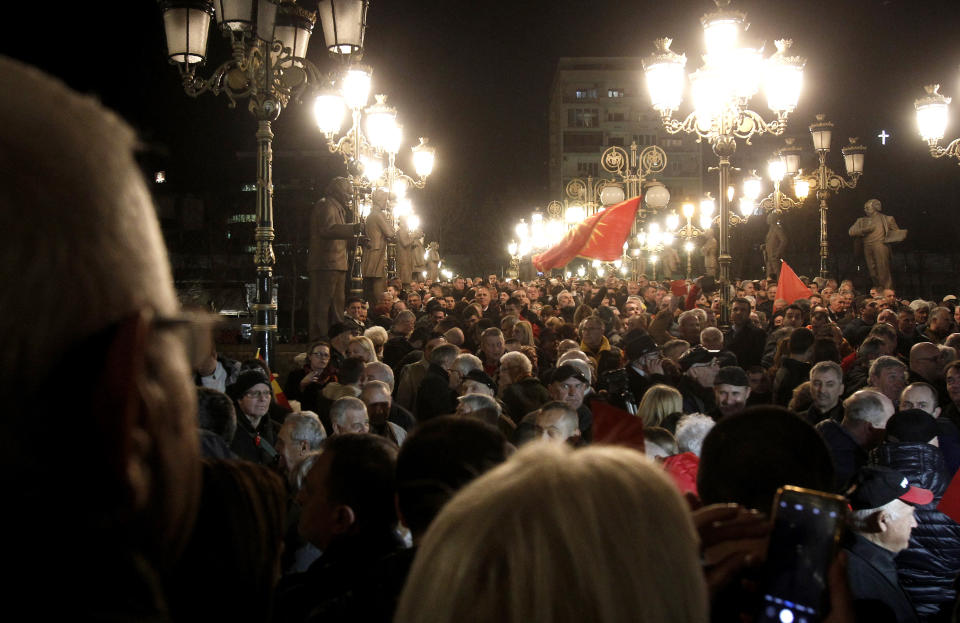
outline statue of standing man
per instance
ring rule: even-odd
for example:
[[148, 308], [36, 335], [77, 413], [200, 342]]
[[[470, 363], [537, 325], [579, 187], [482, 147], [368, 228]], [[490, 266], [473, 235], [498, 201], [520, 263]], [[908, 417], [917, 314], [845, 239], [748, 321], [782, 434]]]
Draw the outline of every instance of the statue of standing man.
[[324, 197], [313, 207], [310, 225], [310, 244], [308, 260], [308, 269], [310, 276], [309, 303], [309, 337], [311, 341], [326, 337], [331, 323], [342, 321], [345, 297], [345, 282], [348, 265], [348, 241], [352, 241], [357, 233], [358, 224], [350, 224], [347, 211], [352, 191], [350, 183], [346, 178], [336, 177], [327, 186]]
[[881, 202], [876, 199], [869, 199], [864, 206], [865, 217], [858, 218], [850, 228], [848, 233], [852, 237], [861, 237], [862, 241], [864, 254], [873, 285], [879, 288], [892, 289], [892, 279], [890, 271], [890, 263], [891, 253], [887, 242], [901, 242], [906, 236], [906, 230], [901, 230], [893, 217], [881, 214]]
[[768, 281], [777, 279], [779, 274], [782, 256], [787, 244], [787, 238], [779, 221], [780, 214], [776, 211], [771, 211], [767, 216], [767, 220], [769, 227], [765, 240], [764, 249], [764, 258], [766, 277]]
[[363, 254], [362, 263], [366, 299], [372, 305], [376, 305], [379, 298], [385, 291], [386, 283], [387, 253], [387, 241], [395, 236], [391, 217], [386, 211], [389, 194], [385, 189], [379, 188], [374, 190], [371, 202], [371, 211], [365, 222], [365, 234], [369, 241], [369, 246]]
[[439, 281], [439, 266], [440, 258], [437, 241], [429, 242], [427, 253], [426, 254], [427, 280], [433, 282]]
[[703, 235], [700, 250], [704, 258], [705, 270], [705, 274], [714, 277], [718, 276], [718, 243], [712, 228], [707, 228]]

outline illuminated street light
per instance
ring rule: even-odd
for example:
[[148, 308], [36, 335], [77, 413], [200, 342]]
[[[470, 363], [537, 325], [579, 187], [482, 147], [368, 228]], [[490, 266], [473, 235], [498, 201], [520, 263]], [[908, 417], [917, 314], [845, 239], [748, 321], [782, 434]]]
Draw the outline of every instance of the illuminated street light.
[[948, 112], [951, 99], [938, 92], [940, 85], [932, 84], [924, 87], [927, 95], [915, 101], [916, 117], [920, 135], [928, 144], [931, 156], [937, 158], [949, 156], [960, 160], [960, 138], [952, 140], [945, 148], [939, 143], [943, 139], [948, 121]]
[[[775, 41], [777, 50], [771, 57], [763, 59], [758, 48], [740, 43], [740, 35], [746, 28], [746, 14], [729, 8], [730, 0], [715, 0], [717, 10], [702, 17], [706, 53], [702, 67], [689, 75], [693, 111], [681, 121], [672, 117], [683, 101], [686, 57], [670, 50], [671, 38], [661, 38], [656, 41], [657, 51], [643, 63], [652, 105], [660, 115], [663, 126], [668, 133], [690, 133], [708, 141], [719, 160], [720, 233], [719, 238], [720, 283], [723, 302], [721, 309], [721, 325], [728, 325], [729, 314], [729, 267], [732, 259], [729, 254], [728, 203], [726, 196], [731, 165], [730, 160], [736, 149], [736, 139], [743, 139], [749, 144], [753, 136], [767, 133], [780, 136], [785, 129], [788, 116], [795, 109], [802, 87], [804, 59], [789, 55], [790, 40]], [[746, 107], [751, 99], [763, 86], [768, 106], [777, 117], [768, 123], [757, 113]]]

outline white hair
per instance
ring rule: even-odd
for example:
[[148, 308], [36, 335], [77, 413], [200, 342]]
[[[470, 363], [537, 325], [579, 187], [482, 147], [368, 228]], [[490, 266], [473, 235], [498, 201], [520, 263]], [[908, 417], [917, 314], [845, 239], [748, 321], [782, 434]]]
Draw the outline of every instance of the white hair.
[[524, 372], [528, 374], [532, 372], [532, 364], [527, 356], [521, 352], [517, 351], [510, 351], [501, 356], [500, 361], [501, 367], [515, 367], [519, 368]]
[[345, 423], [346, 416], [351, 413], [360, 412], [366, 413], [366, 405], [359, 399], [354, 397], [347, 396], [336, 399], [331, 405], [329, 414], [333, 424], [338, 427], [342, 427]]
[[480, 359], [476, 355], [465, 353], [457, 356], [454, 361], [451, 367], [463, 376], [474, 370], [483, 370], [483, 365]]
[[691, 452], [699, 457], [704, 439], [710, 431], [716, 424], [714, 420], [708, 416], [698, 413], [684, 415], [677, 422], [675, 435], [680, 452]]
[[285, 427], [290, 426], [290, 438], [295, 441], [303, 441], [307, 442], [310, 450], [315, 450], [319, 448], [327, 437], [327, 433], [317, 414], [311, 411], [302, 411], [288, 414], [284, 420], [283, 425]]
[[901, 511], [901, 507], [897, 504], [898, 500], [895, 499], [880, 507], [869, 509], [852, 510], [849, 514], [848, 519], [851, 529], [856, 532], [870, 532], [870, 519], [876, 514], [882, 512], [886, 512], [890, 520], [894, 521], [900, 517]]
[[395, 377], [392, 369], [385, 363], [378, 361], [366, 363], [364, 370], [364, 375], [385, 383], [392, 388], [395, 386]]
[[468, 393], [458, 398], [459, 402], [466, 405], [473, 411], [484, 409], [489, 409], [494, 411], [499, 415], [501, 411], [500, 405], [493, 396], [479, 393]]
[[389, 338], [386, 329], [380, 326], [372, 326], [364, 331], [363, 335], [371, 340], [376, 348], [377, 347], [381, 346], [387, 342]]

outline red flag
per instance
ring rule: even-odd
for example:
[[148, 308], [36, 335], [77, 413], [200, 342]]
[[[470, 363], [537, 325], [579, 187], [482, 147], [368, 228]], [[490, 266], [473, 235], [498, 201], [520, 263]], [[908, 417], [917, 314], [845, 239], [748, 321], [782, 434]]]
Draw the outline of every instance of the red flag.
[[641, 198], [638, 196], [615, 205], [586, 219], [571, 229], [558, 244], [533, 258], [533, 262], [538, 271], [545, 272], [555, 268], [561, 268], [578, 256], [605, 261], [612, 261], [620, 258], [623, 253], [623, 245], [632, 227]]
[[644, 452], [643, 422], [639, 417], [630, 414], [626, 411], [601, 400], [594, 400], [590, 405], [593, 416], [593, 442], [629, 447]]
[[958, 523], [960, 523], [960, 471], [952, 479], [936, 508], [938, 510], [946, 515]]
[[781, 268], [777, 286], [777, 298], [785, 300], [788, 305], [801, 298], [808, 298], [811, 294], [810, 290], [807, 288], [785, 261], [781, 260]]

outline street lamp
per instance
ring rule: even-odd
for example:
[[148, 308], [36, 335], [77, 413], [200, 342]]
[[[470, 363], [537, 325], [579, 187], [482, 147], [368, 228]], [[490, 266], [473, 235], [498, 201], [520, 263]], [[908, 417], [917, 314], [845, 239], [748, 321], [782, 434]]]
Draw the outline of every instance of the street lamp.
[[[750, 144], [753, 136], [766, 133], [781, 135], [785, 129], [788, 116], [795, 109], [802, 86], [804, 59], [788, 55], [791, 40], [775, 41], [777, 50], [771, 57], [764, 59], [760, 48], [739, 44], [740, 32], [746, 28], [746, 13], [729, 9], [730, 0], [715, 0], [717, 10], [702, 16], [706, 52], [703, 66], [689, 76], [694, 111], [681, 121], [673, 118], [683, 99], [686, 57], [670, 50], [671, 38], [661, 38], [656, 41], [657, 51], [643, 63], [653, 107], [660, 113], [662, 124], [668, 133], [692, 133], [708, 141], [719, 161], [720, 215], [719, 260], [722, 298], [721, 325], [729, 324], [729, 267], [732, 259], [729, 254], [728, 203], [725, 196], [731, 166], [730, 159], [735, 152], [737, 137]], [[746, 108], [750, 100], [761, 88], [762, 77], [768, 106], [777, 117], [768, 123], [757, 113]]]
[[768, 175], [773, 182], [774, 186], [773, 192], [759, 202], [759, 207], [766, 211], [774, 211], [778, 213], [783, 211], [802, 206], [803, 200], [796, 200], [781, 191], [781, 183], [787, 172], [787, 164], [785, 158], [777, 156], [768, 161]]
[[[847, 176], [839, 175], [826, 165], [826, 158], [830, 151], [833, 124], [822, 113], [816, 115], [816, 121], [809, 126], [813, 144], [818, 156], [818, 167], [811, 175], [802, 175], [798, 169], [790, 170], [792, 162], [800, 162], [787, 157], [787, 175], [795, 175], [795, 191], [801, 203], [811, 190], [815, 190], [819, 205], [820, 227], [819, 239], [820, 247], [820, 277], [826, 279], [828, 275], [828, 262], [829, 254], [827, 232], [827, 202], [830, 192], [837, 193], [844, 188], [854, 189], [863, 173], [866, 147], [858, 144], [856, 137], [849, 138], [849, 144], [841, 149]], [[798, 148], [793, 148], [792, 141], [788, 139], [785, 151], [791, 155], [797, 155]]]
[[945, 148], [939, 144], [944, 135], [948, 119], [948, 110], [951, 98], [944, 96], [938, 92], [940, 85], [934, 84], [925, 86], [926, 96], [915, 101], [916, 114], [919, 132], [924, 141], [928, 143], [931, 156], [938, 158], [945, 156], [949, 156], [960, 160], [960, 138], [952, 140]]
[[[206, 92], [226, 95], [230, 108], [235, 108], [238, 100], [248, 99], [248, 108], [258, 123], [256, 137], [258, 149], [257, 162], [256, 246], [254, 257], [257, 273], [257, 301], [253, 306], [256, 316], [253, 328], [256, 343], [268, 365], [272, 363], [276, 325], [277, 306], [273, 299], [274, 232], [272, 194], [272, 123], [291, 101], [300, 101], [305, 94], [328, 80], [305, 56], [317, 15], [288, 0], [164, 0], [161, 5], [169, 61], [177, 66], [185, 93], [192, 98]], [[368, 0], [320, 0], [319, 11], [327, 46], [333, 56], [345, 59], [362, 52]], [[214, 15], [221, 31], [231, 44], [231, 58], [217, 67], [209, 78], [198, 77], [197, 68], [206, 61], [206, 44], [211, 21]]]

